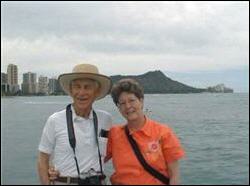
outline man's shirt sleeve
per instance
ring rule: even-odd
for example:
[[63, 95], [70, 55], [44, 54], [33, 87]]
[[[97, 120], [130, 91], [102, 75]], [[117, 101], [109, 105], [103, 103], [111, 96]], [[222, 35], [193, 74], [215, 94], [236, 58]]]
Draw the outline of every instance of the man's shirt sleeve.
[[53, 120], [53, 116], [49, 117], [44, 127], [40, 142], [39, 147], [39, 151], [49, 154], [51, 154], [54, 148], [55, 144], [55, 122]]

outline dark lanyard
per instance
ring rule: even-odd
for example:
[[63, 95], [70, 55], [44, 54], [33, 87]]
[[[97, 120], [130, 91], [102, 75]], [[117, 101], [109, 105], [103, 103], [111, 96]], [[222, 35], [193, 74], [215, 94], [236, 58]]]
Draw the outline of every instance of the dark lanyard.
[[[75, 136], [74, 130], [72, 117], [71, 104], [69, 104], [68, 106], [67, 104], [66, 110], [67, 126], [68, 130], [69, 142], [72, 148], [74, 153], [74, 157], [77, 169], [79, 179], [80, 177], [80, 171], [77, 159], [75, 152], [76, 141]], [[100, 151], [98, 137], [98, 121], [97, 116], [94, 110], [93, 111], [93, 116], [95, 132], [95, 137], [98, 149], [99, 163], [101, 171], [101, 175], [104, 176], [103, 172], [101, 156]]]

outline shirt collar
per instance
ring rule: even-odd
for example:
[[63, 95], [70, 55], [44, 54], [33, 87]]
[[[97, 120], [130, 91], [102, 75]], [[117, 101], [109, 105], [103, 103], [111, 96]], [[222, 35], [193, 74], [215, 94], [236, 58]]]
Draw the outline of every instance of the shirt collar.
[[139, 131], [142, 131], [145, 135], [150, 136], [151, 136], [151, 122], [149, 118], [145, 116], [146, 121], [144, 125]]
[[146, 121], [145, 122], [144, 126], [140, 129], [136, 131], [130, 131], [129, 130], [130, 134], [141, 132], [148, 136], [151, 136], [151, 121], [148, 117], [144, 116]]
[[72, 115], [72, 119], [73, 121], [83, 119], [93, 119], [93, 109], [91, 109], [90, 113], [88, 118], [80, 117], [82, 116], [77, 115], [73, 106], [74, 105], [71, 105]]

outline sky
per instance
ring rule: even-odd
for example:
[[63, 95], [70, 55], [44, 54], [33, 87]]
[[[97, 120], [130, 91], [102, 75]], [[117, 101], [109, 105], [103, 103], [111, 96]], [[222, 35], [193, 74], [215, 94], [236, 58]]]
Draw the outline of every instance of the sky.
[[222, 83], [238, 92], [249, 92], [249, 1], [207, 2], [191, 2], [160, 1], [152, 2], [148, 1], [142, 2], [93, 2], [55, 1], [42, 2], [22, 1], [13, 2], [1, 1], [1, 71], [6, 73], [8, 64], [17, 64], [19, 73], [19, 83], [22, 83], [22, 74], [28, 72], [35, 72], [39, 76], [57, 77], [60, 73], [70, 73], [76, 64], [87, 63], [98, 66], [100, 73], [108, 75], [138, 75], [155, 70], [160, 70], [172, 79], [182, 82], [195, 87], [202, 88]]

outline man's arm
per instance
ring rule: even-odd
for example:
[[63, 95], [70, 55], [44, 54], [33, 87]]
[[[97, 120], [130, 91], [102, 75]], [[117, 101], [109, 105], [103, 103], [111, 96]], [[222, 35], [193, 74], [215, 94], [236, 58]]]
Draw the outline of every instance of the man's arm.
[[37, 165], [39, 177], [40, 179], [40, 183], [44, 185], [49, 185], [50, 183], [48, 175], [49, 163], [49, 161], [50, 155], [42, 152], [39, 152]]
[[179, 164], [177, 159], [176, 161], [174, 161], [168, 164], [169, 171], [170, 181], [170, 185], [178, 185], [180, 184], [179, 171]]

